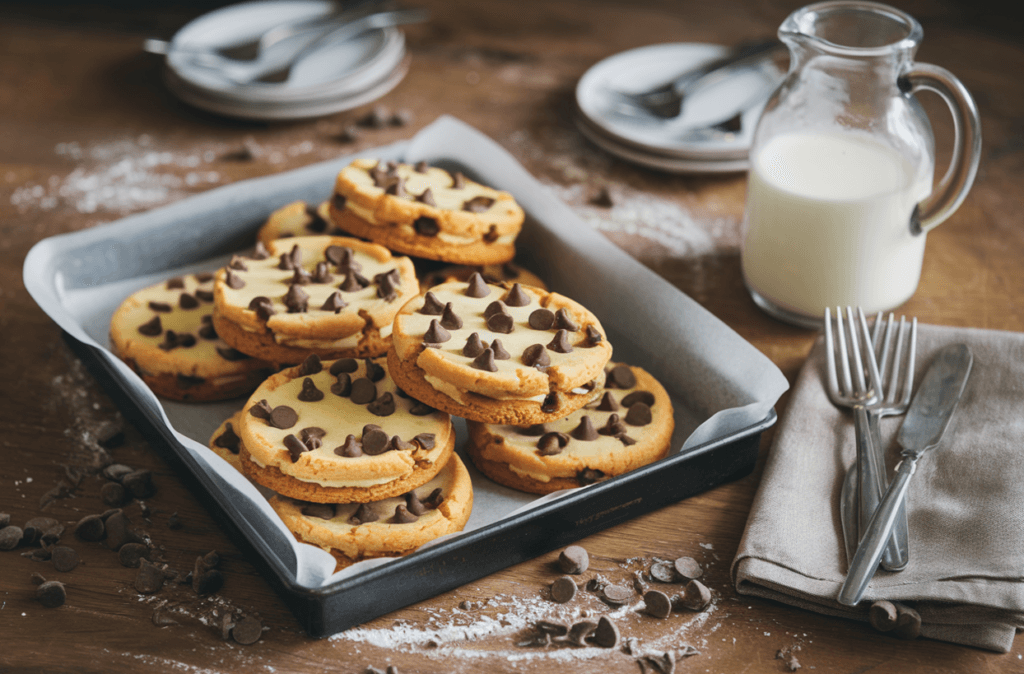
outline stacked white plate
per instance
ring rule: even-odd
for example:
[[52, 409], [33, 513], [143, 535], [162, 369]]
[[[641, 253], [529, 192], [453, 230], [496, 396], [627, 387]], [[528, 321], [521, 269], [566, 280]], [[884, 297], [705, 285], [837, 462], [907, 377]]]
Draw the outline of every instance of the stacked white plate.
[[[218, 50], [254, 39], [276, 26], [327, 19], [337, 11], [337, 4], [326, 0], [262, 0], [229, 6], [196, 18], [174, 35], [166, 50], [165, 82], [171, 91], [189, 104], [216, 113], [239, 118], [270, 120], [317, 117], [353, 108], [377, 100], [397, 85], [407, 72], [409, 60], [405, 49], [404, 34], [397, 28], [372, 29], [348, 39], [325, 43], [296, 64], [285, 83], [239, 83], [228, 75], [227, 70], [240, 64], [219, 56]], [[295, 51], [294, 45], [285, 40], [271, 48]], [[259, 58], [269, 58], [274, 55], [267, 53]]]
[[[638, 113], [623, 105], [617, 93], [641, 93], [655, 88], [678, 77], [686, 72], [729, 53], [729, 48], [719, 45], [695, 43], [671, 43], [648, 46], [620, 53], [599, 62], [584, 74], [576, 88], [576, 123], [583, 134], [598, 146], [619, 157], [646, 167], [674, 173], [726, 173], [746, 170], [754, 130], [769, 95], [781, 82], [783, 74], [773, 62], [765, 61], [737, 70], [734, 74], [695, 89], [692, 94], [685, 97], [681, 114], [673, 119], [662, 119], [650, 114]], [[727, 130], [722, 123], [738, 117], [738, 130]]]

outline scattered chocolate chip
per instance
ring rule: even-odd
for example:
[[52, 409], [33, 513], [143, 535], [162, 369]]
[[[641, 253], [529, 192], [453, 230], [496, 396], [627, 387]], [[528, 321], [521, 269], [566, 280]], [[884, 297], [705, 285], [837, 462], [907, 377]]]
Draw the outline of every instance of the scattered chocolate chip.
[[897, 614], [897, 622], [891, 633], [898, 638], [908, 640], [916, 639], [920, 635], [921, 623], [921, 618], [918, 612], [914, 609], [902, 604], [896, 604]]
[[114, 463], [107, 466], [103, 469], [101, 474], [107, 479], [120, 482], [124, 476], [134, 471], [134, 469], [126, 465]]
[[636, 386], [636, 378], [630, 367], [623, 364], [621, 364], [614, 367], [607, 375], [606, 387], [611, 388], [630, 389]]
[[343, 372], [338, 374], [335, 382], [331, 385], [330, 389], [333, 394], [342, 397], [347, 397], [351, 394], [352, 388], [352, 382], [349, 374]]
[[285, 405], [280, 405], [272, 409], [269, 416], [269, 424], [279, 429], [288, 429], [297, 424], [298, 416], [294, 409]]
[[93, 542], [102, 540], [105, 535], [105, 527], [102, 518], [98, 515], [87, 515], [79, 521], [75, 526], [74, 532], [75, 536], [84, 541], [88, 541]]
[[122, 484], [132, 497], [138, 499], [143, 499], [151, 497], [155, 492], [155, 488], [152, 478], [152, 472], [148, 470], [143, 469], [134, 471], [126, 475], [122, 479]]
[[41, 562], [50, 561], [52, 554], [49, 548], [37, 548], [36, 549], [26, 552], [21, 553], [21, 556], [26, 557], [34, 561]]
[[233, 289], [240, 289], [246, 286], [244, 281], [230, 269], [227, 269], [225, 275], [225, 282], [227, 286]]
[[632, 405], [625, 416], [625, 422], [633, 426], [644, 426], [650, 424], [652, 420], [652, 413], [649, 406], [642, 402], [637, 402]]
[[104, 421], [95, 432], [96, 442], [105, 449], [108, 449], [119, 446], [124, 442], [125, 438], [122, 425], [111, 421]]
[[646, 607], [646, 612], [650, 615], [657, 618], [667, 618], [671, 614], [672, 606], [671, 601], [667, 595], [657, 590], [652, 590], [644, 593], [644, 599]]
[[489, 372], [496, 372], [498, 368], [495, 363], [494, 351], [489, 348], [485, 348], [472, 362], [472, 366], [476, 369]]
[[575, 597], [577, 590], [577, 586], [574, 580], [569, 576], [562, 576], [554, 581], [551, 585], [551, 596], [552, 600], [558, 603], [566, 603], [570, 601]]
[[482, 298], [488, 296], [491, 292], [483, 278], [479, 273], [474, 272], [470, 278], [467, 287], [465, 291], [465, 295], [474, 298]]
[[612, 584], [605, 587], [603, 591], [603, 599], [608, 603], [614, 605], [621, 605], [627, 602], [634, 594], [632, 590], [624, 586]]
[[544, 346], [540, 344], [535, 344], [526, 348], [523, 353], [521, 359], [524, 364], [530, 367], [534, 367], [540, 369], [548, 366], [551, 362], [550, 356]]
[[224, 359], [230, 362], [235, 362], [249, 359], [249, 356], [231, 347], [215, 347], [218, 354]]
[[369, 358], [365, 358], [364, 361], [366, 372], [366, 377], [373, 382], [377, 382], [383, 379], [386, 373], [383, 367]]
[[215, 593], [223, 587], [224, 580], [222, 575], [217, 569], [210, 569], [198, 574], [193, 570], [192, 585], [193, 590], [199, 595], [203, 596]]
[[110, 482], [101, 486], [101, 498], [104, 504], [114, 507], [120, 506], [126, 502], [127, 498], [127, 494], [125, 489], [120, 483]]
[[248, 409], [251, 416], [269, 421], [271, 415], [272, 409], [267, 401], [264, 399], [253, 405]]
[[185, 283], [183, 277], [173, 277], [166, 282], [166, 289], [180, 289], [185, 287]]
[[651, 567], [649, 573], [652, 579], [662, 583], [671, 583], [676, 581], [676, 573], [673, 565], [663, 562], [656, 562]]
[[294, 283], [290, 285], [288, 292], [284, 296], [283, 301], [287, 308], [289, 313], [305, 313], [308, 309], [309, 295], [302, 289], [300, 285]]
[[259, 319], [265, 321], [269, 319], [269, 317], [275, 315], [276, 311], [273, 309], [272, 302], [268, 297], [259, 296], [252, 299], [248, 305], [248, 309], [254, 311]]
[[549, 414], [555, 412], [561, 405], [561, 398], [558, 392], [550, 392], [544, 399], [541, 404], [541, 411]]
[[555, 313], [555, 317], [553, 325], [555, 329], [563, 329], [569, 332], [575, 332], [579, 330], [579, 325], [572, 318], [566, 309], [562, 308]]
[[608, 648], [613, 648], [618, 645], [620, 636], [617, 626], [606, 616], [601, 616], [592, 637], [593, 642], [599, 647]]
[[410, 512], [405, 504], [400, 504], [396, 506], [394, 515], [390, 521], [397, 524], [412, 523], [417, 521], [418, 517]]
[[374, 383], [365, 377], [357, 379], [352, 382], [351, 397], [352, 402], [360, 405], [364, 405], [373, 402], [377, 397], [377, 392]]
[[888, 632], [896, 628], [898, 616], [897, 608], [892, 602], [881, 600], [873, 603], [869, 610], [869, 623], [879, 632]]
[[297, 395], [298, 400], [305, 402], [316, 402], [322, 400], [324, 397], [324, 393], [318, 389], [311, 378], [307, 377], [302, 381], [302, 389]]
[[287, 434], [282, 441], [289, 453], [289, 457], [292, 463], [295, 463], [303, 453], [309, 451], [305, 444], [300, 441], [294, 434]]
[[577, 481], [582, 487], [597, 482], [605, 477], [603, 471], [588, 468], [577, 473], [576, 477]]
[[586, 571], [589, 567], [589, 555], [584, 547], [576, 545], [566, 547], [560, 554], [558, 562], [563, 573], [570, 574], [580, 574]]
[[689, 581], [685, 587], [683, 593], [677, 597], [674, 603], [684, 608], [695, 611], [699, 611], [703, 610], [710, 604], [711, 596], [710, 591], [698, 580], [694, 579]]
[[466, 183], [466, 179], [464, 175], [460, 172], [451, 173], [449, 170], [449, 174], [452, 179], [452, 183], [451, 187], [454, 189], [461, 189], [465, 188]]
[[37, 587], [36, 594], [36, 599], [46, 608], [55, 608], [64, 604], [66, 600], [66, 592], [63, 584], [58, 581], [45, 581]]
[[121, 565], [130, 568], [139, 568], [142, 558], [149, 559], [150, 548], [146, 545], [141, 543], [127, 543], [122, 546], [118, 552], [118, 560]]
[[547, 346], [548, 349], [557, 353], [567, 354], [573, 352], [573, 347], [569, 342], [568, 331], [564, 329], [559, 329], [552, 340]]
[[343, 358], [337, 360], [330, 366], [329, 370], [330, 374], [335, 375], [342, 373], [354, 373], [358, 368], [358, 363], [356, 359], [352, 358]]
[[440, 325], [437, 319], [432, 319], [430, 323], [429, 327], [424, 336], [423, 341], [429, 344], [438, 344], [446, 342], [451, 339], [451, 334]]
[[171, 514], [168, 518], [167, 523], [167, 527], [172, 530], [179, 530], [183, 528], [183, 523], [178, 513], [176, 512]]
[[493, 332], [504, 334], [510, 334], [514, 329], [514, 321], [511, 315], [504, 313], [493, 313], [486, 321], [487, 328]]
[[589, 620], [575, 622], [569, 630], [567, 637], [567, 641], [573, 645], [582, 647], [586, 645], [586, 639], [597, 629], [597, 623]]
[[509, 291], [504, 299], [506, 305], [516, 307], [528, 306], [532, 301], [529, 295], [525, 293], [519, 283], [515, 283]]
[[547, 620], [538, 620], [535, 624], [536, 629], [542, 633], [558, 637], [564, 636], [568, 633], [569, 629], [568, 625], [558, 622]]
[[379, 520], [379, 515], [370, 504], [360, 504], [353, 515], [349, 519], [349, 523], [356, 525], [377, 521]]
[[302, 514], [309, 517], [313, 517], [325, 520], [330, 520], [334, 518], [336, 514], [336, 505], [327, 503], [307, 503], [300, 509]]
[[590, 592], [597, 593], [602, 592], [607, 583], [603, 577], [598, 576], [588, 580], [585, 585], [585, 589]]
[[140, 558], [139, 563], [139, 570], [134, 581], [134, 586], [137, 591], [143, 594], [152, 594], [158, 591], [162, 588], [165, 578], [162, 570], [145, 558]]
[[473, 213], [483, 213], [490, 209], [495, 200], [491, 198], [483, 196], [477, 196], [463, 203], [462, 210]]
[[390, 392], [386, 392], [367, 405], [367, 410], [376, 416], [386, 417], [394, 413], [396, 409], [394, 398]]
[[246, 616], [236, 623], [231, 630], [231, 637], [238, 643], [242, 645], [250, 645], [256, 643], [260, 638], [262, 634], [263, 628], [262, 622], [257, 618]]
[[172, 311], [173, 307], [168, 303], [163, 302], [149, 301], [148, 306], [151, 310], [163, 313], [167, 313]]
[[161, 321], [159, 316], [154, 316], [151, 320], [143, 324], [138, 327], [138, 332], [146, 336], [159, 336], [163, 331]]
[[470, 358], [475, 358], [481, 354], [487, 346], [480, 339], [479, 333], [473, 332], [467, 339], [466, 343], [462, 350], [463, 355]]
[[436, 409], [420, 401], [415, 401], [413, 405], [410, 409], [410, 414], [417, 416], [425, 416], [433, 413]]
[[67, 546], [57, 545], [50, 550], [51, 554], [51, 561], [56, 571], [61, 572], [71, 572], [81, 561], [77, 552], [72, 548]]
[[361, 444], [360, 442], [356, 440], [354, 435], [350, 434], [346, 438], [345, 442], [341, 446], [334, 448], [334, 454], [350, 458], [354, 458], [363, 455]]
[[511, 355], [503, 346], [499, 339], [495, 339], [491, 344], [489, 348], [493, 351], [495, 360], [507, 360], [511, 359]]
[[390, 449], [390, 438], [379, 426], [369, 424], [364, 427], [361, 440], [362, 450], [365, 454], [373, 456], [382, 454]]
[[589, 204], [603, 208], [611, 208], [614, 204], [613, 200], [607, 187], [601, 187], [589, 200]]
[[555, 318], [555, 314], [549, 310], [544, 308], [540, 308], [531, 313], [528, 319], [529, 326], [536, 330], [549, 330], [554, 324]]
[[570, 435], [577, 440], [586, 441], [595, 441], [600, 437], [595, 428], [589, 416], [583, 415], [577, 427], [570, 432]]

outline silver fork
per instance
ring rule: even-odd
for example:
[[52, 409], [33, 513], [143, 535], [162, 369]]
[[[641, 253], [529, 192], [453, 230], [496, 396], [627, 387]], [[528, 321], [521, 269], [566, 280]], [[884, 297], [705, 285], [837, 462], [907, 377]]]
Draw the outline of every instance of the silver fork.
[[[862, 527], [866, 526], [883, 493], [878, 488], [882, 466], [880, 454], [870, 432], [868, 407], [882, 399], [881, 379], [863, 312], [859, 308], [855, 319], [853, 307], [847, 307], [847, 319], [845, 327], [841, 308], [836, 307], [836, 327], [834, 331], [831, 310], [826, 307], [825, 318], [826, 369], [829, 396], [834, 405], [851, 408], [854, 414], [857, 476], [856, 488], [857, 500], [857, 533], [846, 531], [847, 525], [844, 521], [844, 535], [848, 540], [852, 533], [859, 542]], [[886, 554], [895, 546], [890, 542]], [[840, 383], [837, 366], [842, 378]], [[848, 338], [851, 349], [847, 349]], [[838, 363], [836, 356], [837, 349], [839, 354]]]

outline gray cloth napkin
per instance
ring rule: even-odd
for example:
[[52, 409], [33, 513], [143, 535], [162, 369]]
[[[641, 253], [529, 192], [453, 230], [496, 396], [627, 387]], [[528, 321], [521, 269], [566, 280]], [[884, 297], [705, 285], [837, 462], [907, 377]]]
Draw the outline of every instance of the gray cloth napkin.
[[[916, 377], [918, 385], [935, 353], [948, 344], [965, 342], [974, 354], [973, 368], [959, 406], [941, 442], [920, 461], [908, 495], [910, 563], [900, 573], [878, 571], [858, 608], [842, 606], [836, 600], [847, 570], [839, 511], [839, 495], [844, 474], [855, 458], [852, 412], [831, 405], [825, 389], [823, 339], [817, 341], [800, 373], [785, 418], [781, 420], [732, 570], [738, 593], [765, 597], [825, 614], [867, 620], [867, 606], [877, 600], [906, 601], [922, 614], [922, 636], [1004, 652], [1010, 650], [1016, 629], [1024, 627], [1024, 334], [975, 329], [920, 325]], [[881, 429], [890, 475], [899, 457], [895, 438], [904, 417], [882, 418]]]

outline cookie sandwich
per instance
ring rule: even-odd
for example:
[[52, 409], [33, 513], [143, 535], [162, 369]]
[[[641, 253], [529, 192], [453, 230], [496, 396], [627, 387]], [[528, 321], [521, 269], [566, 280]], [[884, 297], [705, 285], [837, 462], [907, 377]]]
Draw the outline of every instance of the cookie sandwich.
[[457, 264], [476, 265], [500, 264], [511, 261], [515, 255], [515, 241], [524, 220], [524, 212], [511, 195], [470, 180], [458, 172], [453, 173], [421, 163], [413, 165], [358, 158], [339, 173], [329, 207], [330, 216], [337, 226], [352, 235], [368, 239], [404, 254]]
[[583, 486], [622, 474], [667, 456], [674, 427], [673, 408], [667, 392], [655, 378], [639, 367], [617, 364], [609, 369], [599, 399], [557, 421], [523, 427], [469, 422], [470, 441], [466, 450], [478, 469], [497, 483], [516, 489], [538, 494]]
[[388, 359], [390, 371], [400, 387], [419, 400], [454, 415], [487, 423], [527, 425], [561, 419], [593, 399], [603, 384], [605, 366], [613, 351], [597, 318], [583, 306], [559, 294], [519, 284], [489, 284], [477, 273], [467, 281], [442, 284], [408, 302], [396, 316]]
[[419, 287], [411, 261], [405, 257], [394, 257], [385, 247], [346, 237], [317, 236], [277, 239], [265, 247], [259, 245], [251, 257], [234, 256], [225, 269], [218, 271], [215, 286], [214, 326], [225, 341], [239, 351], [277, 363], [299, 363], [311, 353], [326, 358], [375, 356], [384, 354], [389, 346], [392, 321], [399, 308], [410, 298], [417, 295]]

